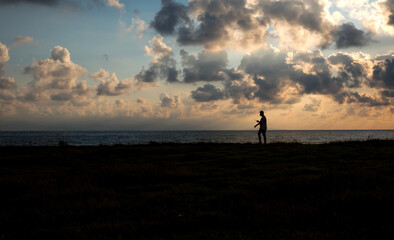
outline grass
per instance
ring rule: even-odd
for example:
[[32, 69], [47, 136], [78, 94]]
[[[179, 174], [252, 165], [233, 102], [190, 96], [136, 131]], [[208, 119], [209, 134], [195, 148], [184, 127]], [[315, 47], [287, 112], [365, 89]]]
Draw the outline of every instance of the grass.
[[393, 239], [394, 219], [394, 141], [371, 140], [363, 142], [343, 142], [315, 145], [277, 143], [264, 146], [251, 144], [157, 144], [129, 146], [74, 147], [66, 145], [59, 147], [0, 147], [0, 158], [0, 239], [41, 239], [45, 238], [76, 239]]

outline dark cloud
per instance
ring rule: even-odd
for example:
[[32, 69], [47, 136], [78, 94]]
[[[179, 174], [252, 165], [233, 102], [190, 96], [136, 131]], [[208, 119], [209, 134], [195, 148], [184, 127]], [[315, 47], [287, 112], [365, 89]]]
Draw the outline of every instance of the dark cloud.
[[6, 89], [8, 89], [6, 90], [13, 89], [17, 88], [17, 84], [15, 82], [13, 78], [7, 77], [5, 78], [0, 76], [0, 90]]
[[160, 11], [156, 15], [154, 19], [151, 23], [151, 27], [152, 27], [159, 33], [164, 35], [169, 34], [174, 34], [175, 28], [178, 24], [184, 24], [189, 22], [189, 18], [187, 12], [187, 7], [180, 3], [175, 2], [171, 0], [162, 0], [162, 7]]
[[202, 87], [197, 88], [196, 90], [191, 92], [191, 95], [194, 100], [198, 102], [208, 102], [213, 101], [220, 100], [225, 98], [225, 95], [223, 91], [210, 84], [207, 84]]
[[154, 20], [150, 25], [158, 32], [164, 34], [176, 34], [178, 43], [182, 45], [203, 45], [208, 48], [214, 47], [219, 44], [223, 43], [229, 39], [229, 30], [238, 29], [246, 35], [245, 38], [251, 38], [255, 41], [259, 41], [265, 34], [258, 30], [259, 26], [265, 24], [261, 17], [253, 16], [254, 10], [247, 8], [245, 0], [217, 0], [213, 1], [207, 0], [197, 0], [189, 1], [187, 6], [170, 0], [162, 1], [162, 8], [156, 15]]
[[297, 25], [301, 26], [306, 29], [317, 32], [325, 32], [327, 28], [332, 26], [322, 18], [322, 13], [324, 10], [322, 5], [320, 5], [318, 1], [290, 1], [286, 0], [284, 1], [261, 1], [260, 6], [263, 11], [265, 16], [271, 19], [285, 20], [287, 22], [293, 25]]
[[177, 96], [172, 97], [167, 94], [161, 94], [160, 99], [161, 97], [161, 107], [168, 108], [176, 108], [180, 103], [180, 98]]
[[184, 26], [179, 28], [177, 41], [182, 45], [204, 45], [209, 48], [211, 45], [228, 39], [228, 33], [225, 28], [226, 24], [223, 20], [213, 15], [207, 13], [199, 18], [200, 23], [198, 27], [194, 27], [194, 24], [189, 27]]
[[394, 88], [394, 59], [385, 59], [387, 60], [377, 62], [374, 66], [373, 69], [373, 77], [370, 82], [370, 85], [373, 87], [378, 86], [376, 87], [381, 87], [393, 90]]
[[252, 79], [248, 79], [243, 78], [245, 79], [233, 80], [229, 80], [224, 83], [226, 95], [232, 99], [234, 103], [239, 104], [243, 98], [244, 99], [251, 100], [255, 98], [255, 95], [258, 90], [257, 86]]
[[394, 98], [394, 91], [389, 91], [385, 90], [387, 91], [381, 91], [380, 93], [383, 97]]
[[390, 101], [385, 96], [375, 97], [370, 96], [366, 94], [365, 93], [361, 94], [357, 92], [346, 92], [346, 91], [342, 93], [346, 96], [346, 102], [349, 103], [353, 103], [358, 102], [356, 103], [366, 104], [371, 107], [381, 106], [385, 106], [390, 105]]
[[361, 86], [362, 82], [366, 80], [368, 76], [367, 69], [361, 64], [355, 61], [351, 56], [344, 53], [337, 53], [333, 55], [331, 55], [328, 59], [328, 60], [332, 65], [339, 66], [338, 77], [342, 79], [341, 81], [344, 82], [345, 85], [350, 88], [356, 88]]
[[201, 45], [208, 49], [215, 48], [222, 48], [230, 42], [244, 48], [250, 44], [262, 46], [267, 37], [269, 26], [279, 27], [286, 26], [293, 35], [301, 38], [300, 30], [304, 30], [314, 34], [320, 37], [319, 47], [325, 48], [333, 44], [338, 48], [361, 47], [367, 45], [371, 41], [371, 34], [358, 29], [351, 22], [336, 26], [326, 19], [325, 12], [326, 5], [322, 1], [310, 0], [296, 0], [292, 1], [288, 0], [280, 0], [276, 1], [266, 0], [257, 1], [253, 3], [243, 0], [192, 0], [186, 5], [169, 0], [163, 1], [161, 10], [156, 15], [154, 21], [150, 24], [158, 33], [175, 35], [179, 44], [184, 45]]
[[270, 49], [261, 49], [249, 55], [244, 56], [240, 64], [239, 69], [252, 76], [253, 79], [258, 88], [254, 95], [261, 101], [265, 101], [275, 103], [281, 102], [281, 98], [279, 95], [281, 91], [282, 87], [289, 78], [293, 72], [292, 66], [286, 63], [287, 54], [275, 52]]
[[186, 83], [201, 81], [219, 81], [224, 80], [223, 70], [225, 72], [227, 65], [227, 54], [225, 51], [213, 52], [204, 51], [200, 53], [195, 57], [194, 55], [190, 55], [189, 53], [182, 49], [180, 53], [182, 59], [183, 71], [184, 76], [183, 81]]
[[389, 14], [388, 15], [388, 25], [390, 25], [394, 26], [394, 0], [387, 0], [384, 4]]
[[[213, 85], [207, 84], [191, 92], [192, 98], [199, 102], [207, 102], [225, 99], [232, 99], [235, 104], [244, 104], [246, 100], [257, 99], [261, 102], [273, 104], [293, 104], [300, 101], [301, 96], [309, 94], [327, 95], [340, 104], [347, 103], [357, 103], [372, 107], [389, 105], [393, 92], [394, 59], [379, 60], [375, 62], [373, 78], [370, 73], [372, 62], [360, 55], [360, 59], [344, 53], [336, 53], [327, 58], [323, 57], [322, 52], [318, 50], [312, 52], [294, 53], [290, 55], [271, 49], [264, 48], [243, 57], [238, 69], [226, 69], [223, 64], [220, 71], [215, 71], [220, 78], [216, 78], [223, 84], [224, 88], [220, 89]], [[379, 89], [380, 94], [372, 96], [352, 90], [367, 86]], [[184, 65], [197, 66], [198, 58], [182, 52]], [[304, 106], [304, 111], [317, 111], [320, 105], [316, 101]], [[206, 77], [204, 81], [212, 80]]]
[[356, 28], [353, 23], [345, 23], [341, 25], [334, 31], [333, 32], [333, 42], [335, 45], [335, 47], [339, 49], [353, 47], [362, 47], [367, 45], [372, 41], [370, 32], [369, 34], [363, 31]]

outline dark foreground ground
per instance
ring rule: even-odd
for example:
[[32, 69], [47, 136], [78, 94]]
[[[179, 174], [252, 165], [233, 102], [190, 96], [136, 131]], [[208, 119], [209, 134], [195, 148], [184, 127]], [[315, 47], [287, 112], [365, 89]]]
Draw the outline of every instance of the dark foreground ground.
[[394, 141], [368, 141], [315, 145], [287, 144], [272, 144], [265, 146], [246, 144], [155, 144], [140, 146], [61, 147], [0, 147], [0, 239], [227, 239], [394, 239]]

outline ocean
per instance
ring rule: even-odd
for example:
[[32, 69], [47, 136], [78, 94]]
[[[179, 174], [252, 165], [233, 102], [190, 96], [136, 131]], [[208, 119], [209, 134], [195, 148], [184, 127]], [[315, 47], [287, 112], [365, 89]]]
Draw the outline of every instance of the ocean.
[[[74, 146], [92, 146], [122, 144], [129, 145], [144, 144], [148, 144], [152, 142], [161, 143], [197, 143], [201, 142], [206, 143], [258, 143], [257, 131], [245, 130], [233, 131], [229, 130], [227, 131], [0, 131], [0, 146], [56, 146], [62, 141]], [[394, 130], [267, 130], [267, 143], [287, 142], [285, 143], [293, 142], [313, 144], [317, 144], [340, 141], [359, 140], [378, 139], [386, 140], [387, 139], [394, 140]]]

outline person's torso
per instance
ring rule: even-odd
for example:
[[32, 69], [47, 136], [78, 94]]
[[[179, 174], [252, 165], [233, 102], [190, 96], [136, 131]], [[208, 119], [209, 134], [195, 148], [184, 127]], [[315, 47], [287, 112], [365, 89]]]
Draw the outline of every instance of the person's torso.
[[260, 129], [265, 129], [266, 131], [267, 127], [267, 121], [265, 116], [262, 116], [260, 122]]

